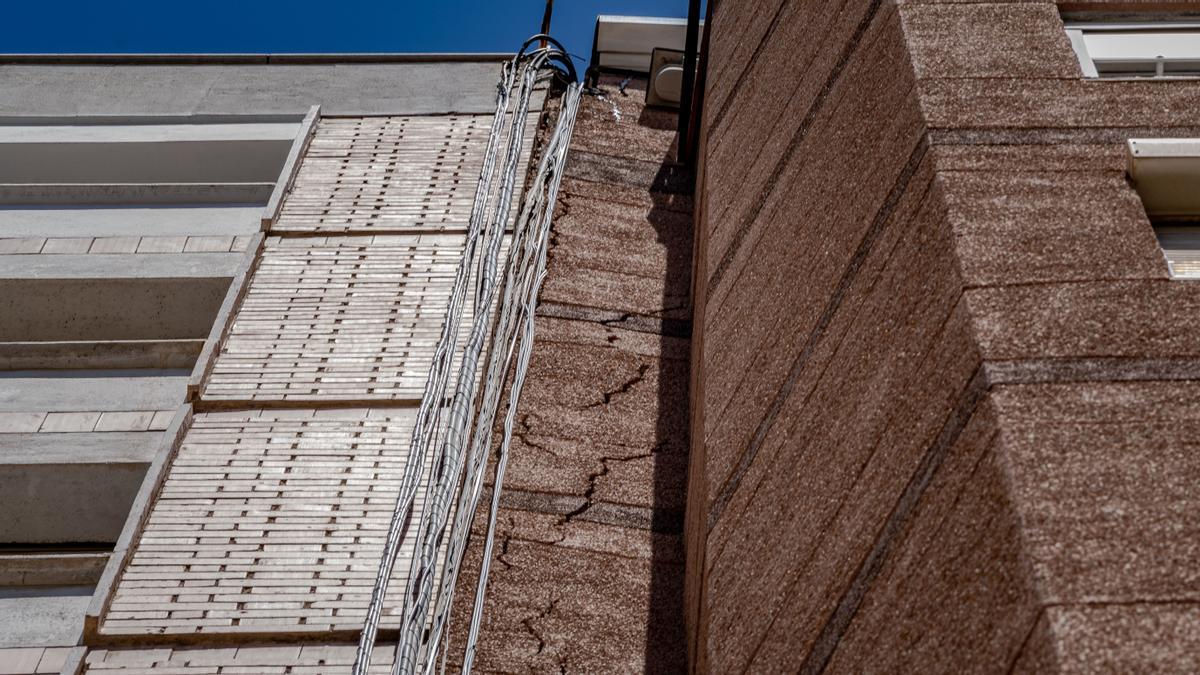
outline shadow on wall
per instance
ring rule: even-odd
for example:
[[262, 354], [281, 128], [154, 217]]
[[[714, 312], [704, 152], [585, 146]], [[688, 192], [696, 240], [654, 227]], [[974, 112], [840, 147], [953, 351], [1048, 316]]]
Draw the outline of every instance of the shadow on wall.
[[[686, 497], [689, 432], [688, 392], [692, 305], [690, 295], [692, 252], [692, 171], [676, 162], [678, 137], [664, 153], [660, 167], [648, 192], [653, 205], [645, 216], [665, 251], [665, 276], [659, 328], [660, 344], [655, 454], [653, 482], [653, 523], [654, 539], [649, 599], [650, 613], [645, 657], [646, 673], [684, 672], [686, 668], [686, 636], [684, 616], [684, 550], [682, 537]], [[678, 121], [676, 110], [646, 108], [641, 111], [637, 124], [656, 130], [676, 130]]]

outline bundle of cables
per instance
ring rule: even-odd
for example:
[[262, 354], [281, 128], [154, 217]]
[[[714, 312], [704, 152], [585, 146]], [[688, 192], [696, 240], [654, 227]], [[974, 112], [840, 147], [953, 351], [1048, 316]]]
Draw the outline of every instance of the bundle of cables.
[[[551, 221], [581, 94], [571, 58], [555, 39], [540, 34], [527, 40], [512, 60], [504, 65], [465, 242], [415, 424], [394, 510], [352, 672], [366, 675], [385, 608], [387, 589], [403, 543], [415, 543], [404, 597], [392, 674], [444, 672], [448, 655], [448, 629], [455, 590], [476, 512], [482, 498], [498, 410], [507, 405], [500, 442], [494, 453], [492, 488], [483, 552], [461, 672], [471, 671], [481, 622], [495, 531], [495, 523], [515, 418], [534, 340], [534, 312], [545, 271]], [[524, 195], [510, 235], [506, 238], [514, 195], [523, 179], [518, 173], [531, 101], [547, 76], [567, 80], [554, 129], [543, 146], [535, 175]], [[424, 493], [424, 509], [413, 515], [418, 493]]]

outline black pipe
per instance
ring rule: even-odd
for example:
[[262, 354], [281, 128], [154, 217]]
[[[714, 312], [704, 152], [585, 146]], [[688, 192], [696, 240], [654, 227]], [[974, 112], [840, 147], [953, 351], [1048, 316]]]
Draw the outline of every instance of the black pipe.
[[688, 137], [681, 140], [681, 154], [685, 155], [682, 161], [689, 166], [695, 166], [700, 144], [700, 127], [703, 116], [705, 98], [711, 29], [707, 30], [712, 25], [712, 17], [717, 0], [708, 0], [706, 9], [705, 24], [706, 30], [700, 43], [693, 95], [694, 102], [691, 106], [690, 119], [688, 127]]
[[[553, 9], [553, 0], [547, 0], [540, 32], [543, 35], [547, 35], [550, 33], [551, 21]], [[544, 39], [541, 44], [542, 49], [547, 46], [547, 43]]]
[[689, 0], [689, 8], [685, 42], [682, 86], [681, 95], [678, 126], [679, 136], [679, 161], [686, 163], [688, 159], [685, 147], [689, 138], [697, 59], [697, 49], [699, 30], [701, 0]]

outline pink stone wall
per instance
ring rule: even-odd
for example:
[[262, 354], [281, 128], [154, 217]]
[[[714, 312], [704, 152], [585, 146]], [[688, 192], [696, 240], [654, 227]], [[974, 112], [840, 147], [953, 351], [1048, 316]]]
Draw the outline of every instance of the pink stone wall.
[[1199, 529], [1188, 515], [1200, 506], [1188, 429], [1200, 406], [1189, 392], [1200, 371], [1194, 339], [1200, 288], [1170, 279], [1138, 197], [1124, 178], [1124, 141], [1131, 137], [1196, 135], [1200, 127], [1200, 83], [1083, 81], [1054, 2], [763, 2], [720, 3], [714, 14], [698, 206], [687, 600], [692, 666], [696, 671], [989, 671], [1036, 663], [1051, 671], [1143, 662], [1194, 670], [1180, 633], [1197, 620]]

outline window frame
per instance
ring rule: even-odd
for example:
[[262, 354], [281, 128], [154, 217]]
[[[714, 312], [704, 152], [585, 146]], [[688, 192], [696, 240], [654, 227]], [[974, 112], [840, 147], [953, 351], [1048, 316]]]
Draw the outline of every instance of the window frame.
[[[1064, 28], [1081, 68], [1083, 76], [1087, 79], [1159, 80], [1200, 79], [1200, 20], [1187, 20], [1152, 22], [1136, 22], [1064, 21]], [[1089, 33], [1123, 33], [1135, 36], [1168, 32], [1196, 32], [1197, 44], [1194, 55], [1190, 54], [1185, 58], [1144, 57], [1112, 62], [1132, 65], [1156, 65], [1156, 72], [1152, 74], [1139, 74], [1133, 71], [1126, 73], [1103, 70], [1104, 59], [1098, 66], [1096, 57], [1089, 48], [1087, 38]], [[1172, 64], [1197, 64], [1188, 71], [1176, 74], [1165, 72], [1165, 66]]]

